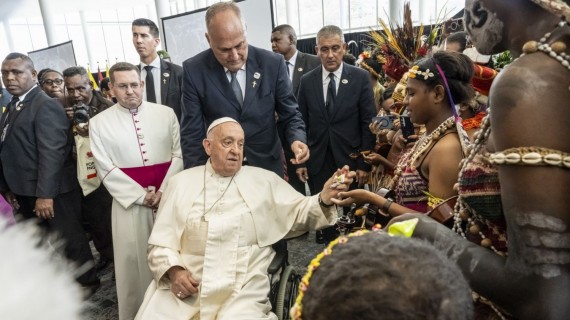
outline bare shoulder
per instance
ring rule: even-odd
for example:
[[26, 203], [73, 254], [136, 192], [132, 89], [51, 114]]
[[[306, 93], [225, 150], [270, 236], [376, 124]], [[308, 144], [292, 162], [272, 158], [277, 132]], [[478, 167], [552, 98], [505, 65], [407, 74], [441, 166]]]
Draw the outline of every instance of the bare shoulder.
[[493, 84], [490, 97], [492, 128], [493, 136], [498, 137], [496, 147], [500, 150], [511, 147], [530, 145], [535, 145], [553, 148], [562, 148], [562, 139], [555, 139], [561, 132], [565, 132], [570, 125], [570, 117], [560, 116], [570, 112], [570, 105], [566, 102], [570, 100], [570, 72], [559, 62], [540, 52], [521, 57], [501, 71]]
[[440, 139], [435, 145], [432, 150], [433, 155], [442, 156], [448, 155], [455, 154], [461, 155], [461, 146], [459, 138], [457, 133], [450, 133], [440, 138]]

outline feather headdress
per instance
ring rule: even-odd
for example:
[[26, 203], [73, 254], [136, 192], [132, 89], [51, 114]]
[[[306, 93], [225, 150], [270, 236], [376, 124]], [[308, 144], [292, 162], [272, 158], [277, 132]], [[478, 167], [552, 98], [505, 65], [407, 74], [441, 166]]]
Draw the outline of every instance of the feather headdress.
[[[436, 22], [427, 35], [424, 35], [424, 27], [422, 23], [419, 27], [414, 27], [412, 21], [412, 14], [409, 2], [404, 3], [403, 22], [401, 26], [396, 24], [389, 20], [386, 23], [383, 19], [379, 18], [379, 22], [382, 27], [382, 31], [371, 30], [369, 35], [371, 40], [367, 44], [371, 47], [377, 49], [385, 62], [384, 65], [384, 70], [387, 75], [398, 82], [402, 77], [411, 67], [413, 61], [426, 55], [434, 44], [439, 31], [442, 27], [442, 23]], [[437, 21], [440, 21], [439, 16]]]

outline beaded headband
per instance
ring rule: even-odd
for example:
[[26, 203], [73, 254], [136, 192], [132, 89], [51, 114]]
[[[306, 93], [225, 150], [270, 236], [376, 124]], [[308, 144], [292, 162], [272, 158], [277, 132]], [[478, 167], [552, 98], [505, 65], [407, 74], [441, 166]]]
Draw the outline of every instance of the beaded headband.
[[353, 232], [346, 236], [342, 235], [330, 242], [328, 246], [312, 260], [307, 269], [307, 273], [303, 277], [299, 286], [299, 292], [294, 305], [291, 310], [291, 320], [302, 320], [302, 303], [305, 293], [309, 286], [310, 280], [314, 273], [319, 267], [323, 258], [332, 254], [332, 251], [335, 246], [345, 244], [350, 238], [364, 235], [370, 232], [381, 234], [387, 234], [389, 236], [395, 236], [407, 238], [411, 238], [419, 220], [416, 218], [408, 220], [393, 223], [387, 228], [386, 233], [383, 232], [380, 225], [374, 225], [371, 231], [364, 229]]
[[[464, 155], [467, 154], [467, 148], [470, 144], [470, 140], [461, 123], [461, 119], [455, 107], [455, 103], [453, 99], [447, 79], [443, 70], [439, 65], [440, 64], [435, 63], [436, 69], [442, 80], [450, 103], [455, 120], [457, 130], [460, 138], [460, 142], [462, 149]], [[430, 78], [434, 78], [435, 74], [428, 69], [422, 71], [417, 64], [409, 70], [409, 77], [412, 78], [425, 81]]]
[[291, 320], [302, 320], [302, 301], [304, 297], [304, 294], [307, 290], [309, 286], [310, 280], [313, 274], [319, 267], [323, 258], [332, 254], [332, 251], [334, 247], [340, 244], [345, 244], [349, 238], [363, 235], [369, 232], [368, 230], [361, 230], [348, 234], [350, 235], [345, 236], [340, 236], [334, 240], [330, 242], [328, 246], [312, 260], [308, 267], [307, 273], [303, 277], [299, 286], [299, 292], [294, 305], [291, 311], [292, 311]]

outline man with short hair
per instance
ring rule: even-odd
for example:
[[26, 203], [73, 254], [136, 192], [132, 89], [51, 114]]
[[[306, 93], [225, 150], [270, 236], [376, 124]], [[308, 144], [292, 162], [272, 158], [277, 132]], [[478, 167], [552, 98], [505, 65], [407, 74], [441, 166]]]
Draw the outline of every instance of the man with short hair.
[[[21, 213], [24, 219], [37, 219], [50, 231], [57, 232], [65, 241], [64, 245], [65, 255], [79, 266], [93, 264], [93, 257], [79, 218], [80, 206], [80, 191], [73, 162], [70, 156], [72, 145], [68, 135], [70, 126], [63, 109], [56, 100], [46, 95], [37, 84], [37, 74], [32, 61], [28, 56], [20, 53], [9, 53], [1, 64], [2, 79], [7, 89], [14, 96], [0, 119], [0, 191], [11, 205]], [[89, 268], [86, 272], [76, 278], [79, 283], [93, 292], [101, 285], [94, 268]]]
[[[299, 178], [303, 181], [307, 181], [311, 192], [317, 191], [320, 187], [336, 169], [346, 164], [352, 168], [356, 168], [356, 181], [360, 187], [367, 183], [370, 167], [362, 157], [351, 159], [350, 154], [360, 155], [361, 151], [371, 150], [375, 142], [375, 138], [368, 127], [375, 112], [375, 105], [368, 72], [342, 62], [347, 45], [344, 41], [343, 32], [338, 26], [324, 26], [318, 33], [316, 50], [321, 60], [322, 66], [311, 71], [302, 77], [299, 89], [299, 106], [307, 127], [309, 147], [312, 151], [312, 155], [305, 168], [298, 169]], [[336, 230], [331, 228], [323, 230], [323, 239], [317, 232], [317, 242], [323, 242], [329, 241], [336, 237]], [[356, 183], [351, 188], [358, 187]]]
[[343, 184], [337, 179], [329, 179], [320, 193], [310, 197], [306, 197], [297, 192], [282, 179], [270, 171], [252, 166], [242, 166], [243, 154], [245, 147], [244, 131], [236, 120], [225, 117], [213, 121], [207, 131], [207, 138], [203, 140], [203, 147], [210, 158], [206, 165], [188, 169], [173, 177], [169, 182], [149, 242], [149, 264], [155, 279], [148, 288], [144, 302], [136, 318], [142, 320], [188, 320], [197, 316], [201, 319], [275, 319], [268, 297], [270, 286], [267, 269], [275, 254], [271, 245], [287, 236], [308, 230], [312, 230], [333, 224], [337, 220], [336, 208], [330, 203], [340, 190], [346, 190], [355, 174], [346, 167], [335, 172], [336, 176], [344, 175]]
[[209, 7], [206, 13], [207, 38], [210, 48], [183, 62], [184, 76], [184, 85], [183, 98], [184, 110], [181, 123], [181, 141], [186, 168], [204, 164], [207, 158], [200, 142], [206, 137], [205, 128], [218, 118], [228, 116], [240, 121], [248, 141], [244, 151], [248, 164], [260, 167], [274, 172], [282, 178], [284, 174], [281, 147], [275, 124], [275, 113], [278, 117], [278, 123], [285, 127], [286, 143], [296, 156], [291, 160], [295, 163], [304, 163], [309, 157], [304, 124], [295, 99], [283, 57], [274, 53], [248, 45], [245, 24], [239, 8], [234, 2], [218, 2]]
[[152, 278], [147, 262], [147, 243], [154, 220], [154, 211], [158, 205], [169, 177], [183, 169], [179, 138], [179, 125], [173, 110], [165, 106], [143, 101], [144, 81], [140, 81], [140, 72], [137, 66], [121, 61], [110, 68], [111, 89], [119, 102], [90, 120], [90, 140], [98, 176], [113, 197], [112, 212], [112, 226], [115, 269], [120, 320], [133, 319], [143, 299], [144, 293]]
[[[67, 101], [66, 112], [68, 117], [72, 122], [74, 134], [78, 134], [85, 139], [89, 139], [89, 121], [99, 113], [113, 105], [111, 101], [105, 99], [101, 93], [93, 89], [87, 71], [81, 66], [68, 68], [63, 71], [63, 78], [67, 94]], [[82, 216], [89, 225], [89, 230], [95, 247], [100, 254], [100, 258], [96, 268], [100, 270], [113, 261], [113, 249], [111, 223], [111, 212], [112, 198], [104, 185], [100, 185], [98, 188], [86, 194], [84, 190], [81, 200], [81, 208]], [[86, 123], [81, 119], [76, 119], [73, 112], [78, 111], [85, 111], [89, 118]], [[85, 152], [91, 152], [91, 150], [79, 150], [76, 147], [76, 153]], [[86, 106], [87, 110], [77, 109], [77, 107], [82, 108]]]
[[159, 30], [155, 23], [149, 19], [139, 18], [132, 21], [132, 40], [140, 59], [139, 69], [141, 70], [140, 79], [145, 81], [145, 89], [143, 92], [143, 101], [165, 105], [173, 109], [179, 121], [181, 117], [181, 108], [182, 78], [183, 71], [181, 67], [160, 58], [157, 53], [157, 48], [160, 43]]
[[[285, 60], [289, 77], [292, 83], [292, 91], [294, 95], [297, 95], [300, 82], [301, 76], [320, 65], [320, 61], [318, 57], [314, 55], [308, 54], [298, 51], [296, 47], [297, 41], [297, 37], [294, 29], [290, 25], [284, 24], [276, 27], [272, 30], [271, 39], [273, 53], [274, 52], [282, 54]], [[288, 181], [296, 190], [305, 195], [305, 183], [300, 180], [296, 173], [297, 166], [286, 160]], [[285, 134], [285, 129], [282, 124], [278, 124], [277, 130], [281, 141], [285, 157], [285, 159], [291, 159], [296, 157], [287, 145]]]
[[297, 37], [294, 29], [290, 25], [284, 24], [276, 27], [272, 30], [271, 38], [272, 48], [273, 52], [282, 54], [286, 62], [289, 77], [292, 83], [292, 89], [294, 94], [297, 95], [301, 77], [303, 75], [320, 65], [321, 63], [318, 57], [314, 55], [305, 53], [298, 51], [296, 46], [297, 42]]

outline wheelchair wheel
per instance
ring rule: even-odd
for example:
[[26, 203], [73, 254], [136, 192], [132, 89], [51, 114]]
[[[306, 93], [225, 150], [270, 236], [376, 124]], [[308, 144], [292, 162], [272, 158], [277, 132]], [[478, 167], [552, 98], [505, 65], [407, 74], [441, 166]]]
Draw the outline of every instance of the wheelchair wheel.
[[299, 280], [299, 277], [292, 266], [287, 266], [284, 270], [281, 276], [278, 294], [276, 304], [276, 314], [279, 320], [286, 320], [290, 319], [289, 312], [294, 303], [297, 296]]

